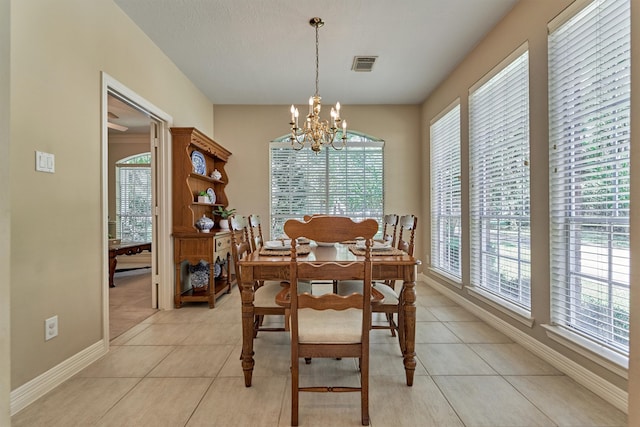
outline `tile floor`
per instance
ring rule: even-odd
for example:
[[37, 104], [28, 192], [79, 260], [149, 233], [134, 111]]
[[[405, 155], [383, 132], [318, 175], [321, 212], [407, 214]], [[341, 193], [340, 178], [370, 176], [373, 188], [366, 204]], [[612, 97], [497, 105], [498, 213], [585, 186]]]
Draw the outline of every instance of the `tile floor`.
[[141, 268], [120, 272], [116, 272], [114, 276], [114, 283], [115, 287], [109, 289], [109, 312], [110, 339], [113, 339], [141, 322], [159, 310], [151, 308], [151, 272], [149, 268]]
[[[13, 427], [28, 426], [154, 426], [288, 426], [290, 421], [289, 358], [288, 335], [282, 332], [262, 332], [255, 342], [255, 367], [252, 387], [245, 388], [239, 357], [241, 349], [240, 294], [235, 289], [218, 300], [216, 308], [211, 310], [204, 304], [189, 305], [178, 310], [158, 312], [113, 340], [108, 354], [12, 418]], [[399, 347], [388, 331], [376, 330], [371, 333], [370, 411], [371, 426], [491, 426], [627, 426], [626, 415], [475, 317], [422, 283], [417, 283], [417, 367], [413, 387], [407, 387]], [[359, 397], [358, 393], [302, 393], [300, 408], [300, 426], [360, 426]], [[301, 381], [331, 383], [332, 377], [341, 377], [341, 383], [358, 383], [358, 373], [354, 359], [315, 359], [311, 365], [301, 365]]]

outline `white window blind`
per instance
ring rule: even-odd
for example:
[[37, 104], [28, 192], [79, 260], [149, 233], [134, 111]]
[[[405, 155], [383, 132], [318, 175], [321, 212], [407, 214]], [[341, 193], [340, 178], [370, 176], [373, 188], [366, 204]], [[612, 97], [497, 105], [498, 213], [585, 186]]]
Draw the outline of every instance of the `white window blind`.
[[461, 193], [460, 148], [460, 106], [458, 100], [451, 109], [431, 124], [430, 129], [431, 212], [431, 266], [435, 269], [461, 280], [460, 252], [461, 236]]
[[116, 165], [116, 233], [118, 238], [127, 241], [152, 241], [152, 191], [150, 153], [144, 153], [129, 157], [120, 161]]
[[271, 177], [271, 236], [275, 238], [283, 235], [283, 224], [290, 218], [302, 219], [305, 214], [330, 214], [345, 215], [357, 220], [372, 218], [382, 224], [384, 201], [383, 152], [384, 142], [355, 133], [349, 132], [346, 147], [340, 150], [325, 148], [318, 154], [307, 148], [297, 151], [292, 148], [287, 136], [285, 140], [272, 142], [270, 149]]
[[551, 253], [552, 317], [554, 324], [581, 335], [620, 353], [629, 355], [629, 271], [630, 73], [630, 6], [627, 0], [593, 1], [549, 33], [549, 66]]
[[530, 311], [530, 208], [529, 185], [529, 99], [528, 54], [525, 44], [497, 67], [497, 73], [473, 88], [470, 94], [470, 168], [471, 284], [495, 295], [498, 302], [505, 301]]

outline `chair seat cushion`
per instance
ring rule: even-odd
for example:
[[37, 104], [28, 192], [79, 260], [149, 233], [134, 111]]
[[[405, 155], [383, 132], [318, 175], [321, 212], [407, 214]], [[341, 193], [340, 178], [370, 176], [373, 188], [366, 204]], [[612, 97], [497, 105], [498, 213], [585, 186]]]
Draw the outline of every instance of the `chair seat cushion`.
[[358, 309], [335, 310], [331, 309], [325, 310], [317, 310], [305, 308], [298, 310], [298, 334], [300, 343], [308, 343], [343, 344], [358, 343], [362, 341], [362, 311]]
[[[374, 288], [384, 295], [383, 305], [398, 305], [399, 299], [397, 292], [394, 289], [387, 285], [382, 283], [374, 283]], [[339, 295], [349, 295], [353, 293], [362, 293], [362, 281], [354, 280], [349, 280], [345, 281], [339, 281], [338, 284], [337, 291]]]
[[[266, 281], [263, 285], [255, 290], [254, 295], [254, 301], [253, 305], [256, 307], [282, 307], [275, 302], [276, 296], [287, 284], [283, 285], [281, 281]], [[298, 293], [306, 292], [311, 293], [311, 282], [300, 282], [298, 285]]]
[[254, 293], [254, 306], [259, 307], [281, 307], [275, 303], [276, 296], [283, 288], [280, 281], [266, 281], [263, 285], [256, 289]]

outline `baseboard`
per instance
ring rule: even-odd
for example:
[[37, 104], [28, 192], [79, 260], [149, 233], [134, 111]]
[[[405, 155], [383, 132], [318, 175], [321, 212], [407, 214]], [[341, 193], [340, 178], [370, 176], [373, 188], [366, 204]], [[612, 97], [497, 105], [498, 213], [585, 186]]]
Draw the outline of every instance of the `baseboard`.
[[501, 319], [454, 292], [441, 284], [421, 273], [417, 279], [425, 282], [436, 290], [454, 301], [507, 336], [550, 364], [623, 412], [628, 414], [628, 393], [546, 345], [528, 335]]
[[12, 416], [20, 411], [91, 364], [107, 353], [108, 349], [108, 341], [102, 340], [76, 354], [16, 389], [11, 391], [10, 396], [10, 410]]

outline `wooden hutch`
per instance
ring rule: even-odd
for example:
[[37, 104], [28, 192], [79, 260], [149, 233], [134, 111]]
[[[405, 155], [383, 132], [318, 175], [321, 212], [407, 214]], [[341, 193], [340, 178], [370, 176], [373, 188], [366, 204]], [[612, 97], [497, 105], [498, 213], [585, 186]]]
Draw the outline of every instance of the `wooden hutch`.
[[[172, 139], [172, 203], [175, 279], [175, 292], [174, 303], [176, 308], [180, 308], [183, 302], [208, 302], [210, 308], [214, 307], [216, 298], [224, 293], [228, 293], [235, 281], [230, 264], [231, 260], [231, 247], [230, 230], [220, 230], [212, 212], [219, 206], [228, 207], [228, 200], [224, 190], [228, 182], [225, 166], [231, 153], [223, 147], [193, 127], [175, 127], [171, 129]], [[201, 260], [209, 265], [209, 285], [195, 287], [191, 285], [190, 266], [197, 265]], [[204, 215], [215, 221], [216, 226], [207, 233], [199, 231], [195, 224]], [[213, 189], [216, 200], [212, 203], [198, 203], [198, 196], [201, 192]], [[203, 155], [196, 153], [198, 166], [205, 173], [197, 173], [192, 159], [195, 151]], [[216, 169], [221, 173], [219, 178], [211, 176]], [[206, 165], [202, 169], [202, 157]]]

